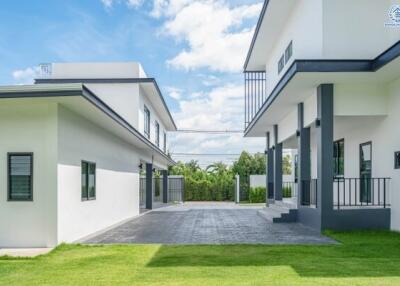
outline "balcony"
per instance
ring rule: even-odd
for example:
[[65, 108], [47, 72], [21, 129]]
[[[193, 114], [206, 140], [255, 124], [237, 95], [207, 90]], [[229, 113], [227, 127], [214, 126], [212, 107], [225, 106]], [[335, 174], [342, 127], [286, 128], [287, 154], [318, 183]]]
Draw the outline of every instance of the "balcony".
[[245, 88], [245, 130], [249, 124], [250, 124], [261, 107], [267, 99], [266, 88], [266, 71], [260, 71], [262, 72], [255, 71], [257, 72], [244, 72]]

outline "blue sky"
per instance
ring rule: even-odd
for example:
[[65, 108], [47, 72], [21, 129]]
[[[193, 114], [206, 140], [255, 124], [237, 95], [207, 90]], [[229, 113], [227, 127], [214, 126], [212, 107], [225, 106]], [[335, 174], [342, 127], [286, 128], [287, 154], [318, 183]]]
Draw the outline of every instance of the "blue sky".
[[[259, 13], [262, 5], [261, 0], [195, 0], [43, 0], [39, 1], [21, 0], [4, 2], [0, 11], [0, 84], [23, 84], [32, 82], [35, 68], [39, 63], [89, 61], [140, 61], [148, 75], [156, 78], [179, 127], [195, 129], [243, 129], [243, 82], [241, 70]], [[243, 139], [241, 135], [214, 136], [205, 134], [179, 134], [171, 136], [171, 152], [218, 153], [237, 153], [244, 149], [254, 152], [264, 150], [263, 140]], [[232, 158], [213, 158], [201, 158], [203, 166], [220, 159], [230, 163]]]

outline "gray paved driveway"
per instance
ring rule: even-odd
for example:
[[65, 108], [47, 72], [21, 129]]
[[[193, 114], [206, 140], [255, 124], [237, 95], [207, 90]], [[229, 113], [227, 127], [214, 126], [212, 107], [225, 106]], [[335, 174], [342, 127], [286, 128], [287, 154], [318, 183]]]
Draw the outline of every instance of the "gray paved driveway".
[[126, 243], [149, 243], [172, 244], [286, 244], [330, 243], [335, 242], [308, 228], [296, 223], [286, 224], [274, 224], [266, 221], [257, 215], [257, 210], [262, 207], [238, 206], [232, 203], [187, 203], [177, 206], [171, 206], [155, 210], [88, 240], [84, 243], [95, 244]]

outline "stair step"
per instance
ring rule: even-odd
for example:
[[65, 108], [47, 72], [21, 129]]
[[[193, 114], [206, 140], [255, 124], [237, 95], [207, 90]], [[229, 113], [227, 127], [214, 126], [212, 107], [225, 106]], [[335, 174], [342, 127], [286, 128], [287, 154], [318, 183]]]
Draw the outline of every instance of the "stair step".
[[290, 209], [284, 206], [283, 206], [276, 204], [272, 204], [267, 207], [277, 212], [282, 213], [289, 213]]
[[280, 206], [290, 209], [297, 209], [297, 208], [296, 204], [283, 201], [275, 201], [275, 203], [273, 204]]

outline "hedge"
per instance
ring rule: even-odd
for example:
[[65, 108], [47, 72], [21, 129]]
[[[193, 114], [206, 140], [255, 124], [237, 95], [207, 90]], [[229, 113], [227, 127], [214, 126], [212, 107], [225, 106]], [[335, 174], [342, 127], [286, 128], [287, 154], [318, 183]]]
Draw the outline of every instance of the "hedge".
[[249, 202], [252, 203], [262, 203], [266, 202], [266, 188], [264, 187], [256, 187], [254, 188], [250, 188], [249, 193]]

